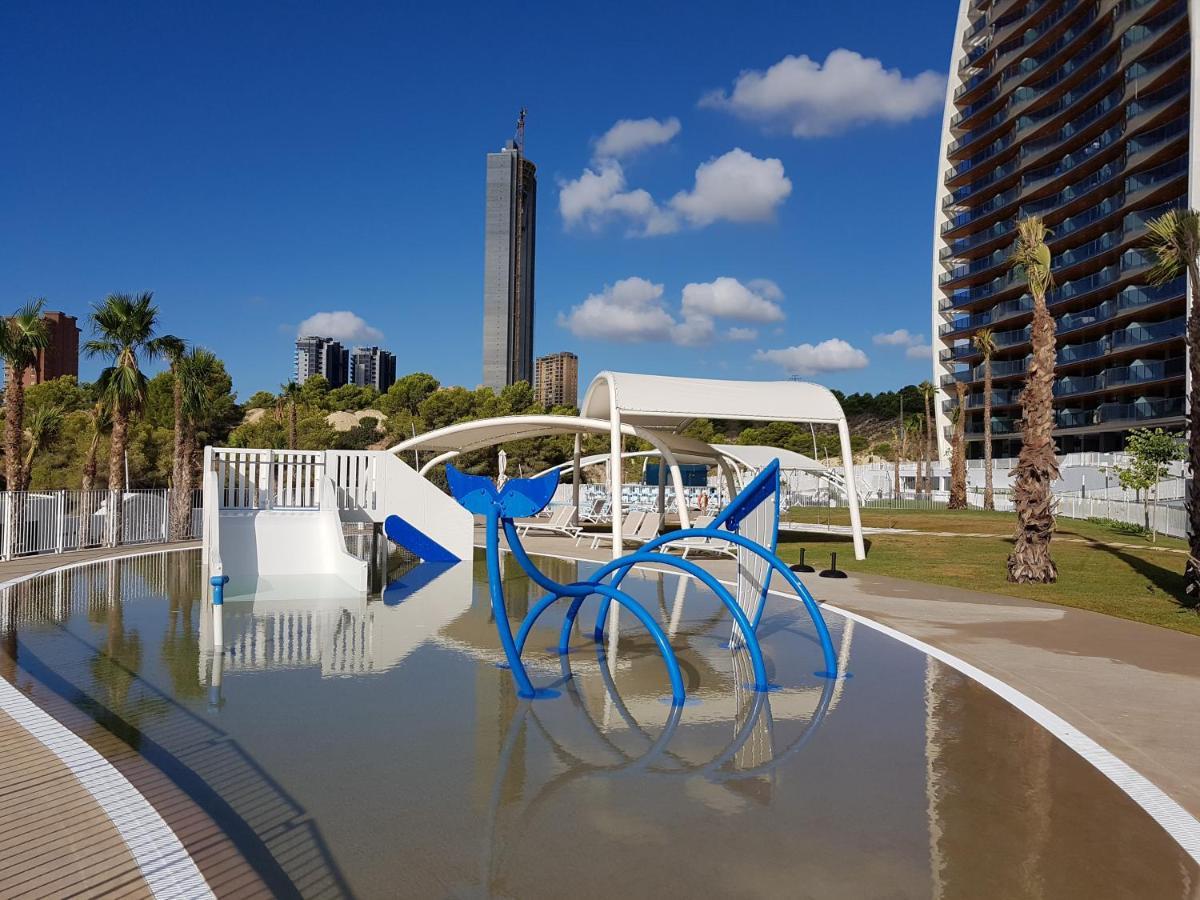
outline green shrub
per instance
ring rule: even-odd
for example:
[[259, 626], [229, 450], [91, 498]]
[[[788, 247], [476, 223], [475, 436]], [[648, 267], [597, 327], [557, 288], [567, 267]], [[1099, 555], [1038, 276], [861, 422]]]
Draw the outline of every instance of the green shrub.
[[1149, 532], [1145, 527], [1141, 525], [1103, 517], [1088, 517], [1087, 522], [1097, 525], [1102, 526], [1120, 534], [1143, 537], [1149, 536]]

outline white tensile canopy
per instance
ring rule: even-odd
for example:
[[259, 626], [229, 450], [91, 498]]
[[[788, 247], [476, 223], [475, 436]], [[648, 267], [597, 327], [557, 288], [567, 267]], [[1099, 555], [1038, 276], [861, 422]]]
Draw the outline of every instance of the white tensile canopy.
[[[534, 415], [501, 417], [459, 423], [414, 437], [392, 447], [391, 451], [435, 451], [435, 455], [421, 465], [421, 473], [464, 452], [527, 438], [559, 434], [574, 434], [574, 497], [578, 508], [582, 434], [610, 434], [609, 471], [614, 556], [622, 555], [622, 436], [635, 436], [649, 442], [667, 464], [660, 467], [660, 505], [668, 468], [678, 497], [684, 497], [680, 461], [708, 461], [721, 467], [732, 495], [736, 492], [735, 465], [757, 469], [779, 456], [782, 468], [816, 473], [829, 471], [804, 455], [776, 448], [755, 448], [732, 445], [713, 446], [677, 432], [698, 418], [798, 422], [834, 425], [838, 428], [856, 559], [864, 559], [865, 552], [853, 475], [848, 427], [838, 399], [821, 385], [794, 381], [772, 382], [734, 381], [604, 372], [595, 378], [586, 392], [579, 416]], [[686, 504], [680, 504], [681, 527], [690, 527]]]

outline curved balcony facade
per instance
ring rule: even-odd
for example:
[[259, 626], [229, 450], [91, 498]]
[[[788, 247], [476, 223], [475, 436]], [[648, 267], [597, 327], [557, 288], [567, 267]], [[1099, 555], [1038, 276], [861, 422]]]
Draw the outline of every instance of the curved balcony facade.
[[1004, 0], [961, 0], [944, 116], [935, 214], [931, 311], [935, 384], [940, 385], [937, 432], [944, 458], [954, 382], [967, 382], [968, 455], [983, 456], [983, 366], [971, 338], [981, 328], [992, 327], [997, 347], [992, 363], [994, 455], [1015, 457], [1020, 448], [1018, 396], [1028, 361], [1032, 300], [1023, 279], [1007, 267], [1017, 219], [1037, 213], [1048, 224], [1056, 286], [1047, 299], [1058, 326], [1055, 401], [1059, 452], [1123, 450], [1128, 430], [1148, 422], [1174, 429], [1184, 427], [1186, 284], [1183, 278], [1158, 287], [1148, 284], [1149, 255], [1142, 248], [1147, 222], [1171, 208], [1199, 207], [1191, 129], [1196, 114], [1191, 69], [1193, 13], [1200, 14], [1200, 0], [1035, 0], [1018, 5]]

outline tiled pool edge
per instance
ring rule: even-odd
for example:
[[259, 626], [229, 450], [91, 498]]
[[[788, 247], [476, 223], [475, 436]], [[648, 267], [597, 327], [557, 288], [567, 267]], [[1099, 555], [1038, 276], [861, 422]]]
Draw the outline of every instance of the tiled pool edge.
[[[1051, 733], [1108, 779], [1148, 814], [1200, 866], [1200, 821], [1146, 777], [1054, 712], [1004, 681], [954, 655], [868, 617], [827, 603], [821, 603], [821, 609], [876, 630], [913, 648], [969, 677], [1004, 700]], [[585, 557], [541, 552], [531, 555], [595, 564], [597, 560]], [[770, 594], [783, 598], [794, 598], [791, 592], [771, 590]], [[718, 578], [720, 582], [733, 588], [733, 582]], [[679, 570], [663, 569], [675, 575]]]
[[[177, 836], [145, 797], [102, 755], [29, 699], [5, 679], [0, 678], [0, 708], [68, 768], [116, 828], [155, 898], [186, 898], [214, 896], [205, 879]], [[79, 560], [13, 578], [0, 585], [2, 589], [48, 574], [117, 559], [127, 559], [195, 549], [193, 545]]]

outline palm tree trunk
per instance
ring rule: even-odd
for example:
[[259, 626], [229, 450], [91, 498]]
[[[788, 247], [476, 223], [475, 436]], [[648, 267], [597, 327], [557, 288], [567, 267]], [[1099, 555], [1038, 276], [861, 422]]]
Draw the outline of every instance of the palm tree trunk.
[[113, 410], [111, 442], [109, 464], [109, 504], [110, 540], [112, 547], [121, 544], [124, 494], [126, 489], [124, 463], [127, 440], [128, 414], [123, 405], [117, 401]]
[[[173, 386], [174, 435], [173, 446], [172, 473], [172, 483], [175, 505], [178, 506], [181, 496], [179, 487], [184, 466], [184, 427], [182, 410], [183, 402], [182, 382], [178, 376], [176, 364], [172, 364], [171, 371]], [[183, 536], [177, 529], [178, 516], [173, 515], [169, 532], [171, 540], [180, 540]]]
[[984, 426], [983, 430], [984, 440], [985, 479], [984, 496], [984, 510], [995, 510], [994, 500], [992, 466], [992, 439], [991, 422], [992, 400], [992, 369], [990, 353], [984, 357]]
[[1053, 406], [1053, 382], [1055, 359], [1055, 323], [1048, 311], [1044, 294], [1035, 293], [1031, 335], [1033, 349], [1027, 381], [1021, 396], [1023, 420], [1022, 447], [1014, 476], [1012, 494], [1018, 520], [1013, 549], [1008, 560], [1008, 580], [1017, 583], [1050, 583], [1056, 581], [1057, 571], [1049, 552], [1054, 526], [1051, 485], [1060, 475], [1052, 435], [1054, 423]]
[[21, 449], [23, 433], [24, 397], [23, 370], [8, 367], [5, 391], [5, 419], [6, 423], [5, 446], [5, 467], [6, 489], [10, 491], [20, 490], [21, 480]]
[[185, 423], [181, 451], [180, 466], [176, 485], [172, 519], [172, 533], [174, 541], [186, 539], [190, 535], [191, 503], [194, 480], [193, 458], [195, 447], [195, 439], [194, 426]]
[[294, 398], [289, 401], [289, 422], [288, 441], [290, 450], [297, 450], [297, 430], [298, 416], [296, 403]]
[[900, 481], [900, 469], [901, 447], [899, 444], [894, 448], [895, 459], [894, 464], [894, 470], [893, 487], [894, 497], [898, 499], [900, 495], [901, 488]]
[[1194, 485], [1200, 474], [1200, 429], [1195, 420], [1200, 410], [1200, 267], [1194, 258], [1189, 262], [1188, 271], [1191, 288], [1191, 308], [1187, 323], [1186, 339], [1190, 373], [1190, 384], [1188, 410], [1190, 419], [1188, 456], [1189, 460], [1189, 475], [1186, 500], [1188, 520], [1189, 557], [1185, 567], [1185, 604], [1190, 607], [1200, 606], [1200, 497], [1195, 496]]
[[965, 436], [966, 410], [966, 385], [960, 381], [956, 381], [955, 385], [958, 404], [958, 412], [954, 427], [951, 466], [951, 482], [948, 509], [967, 509], [966, 484]]

